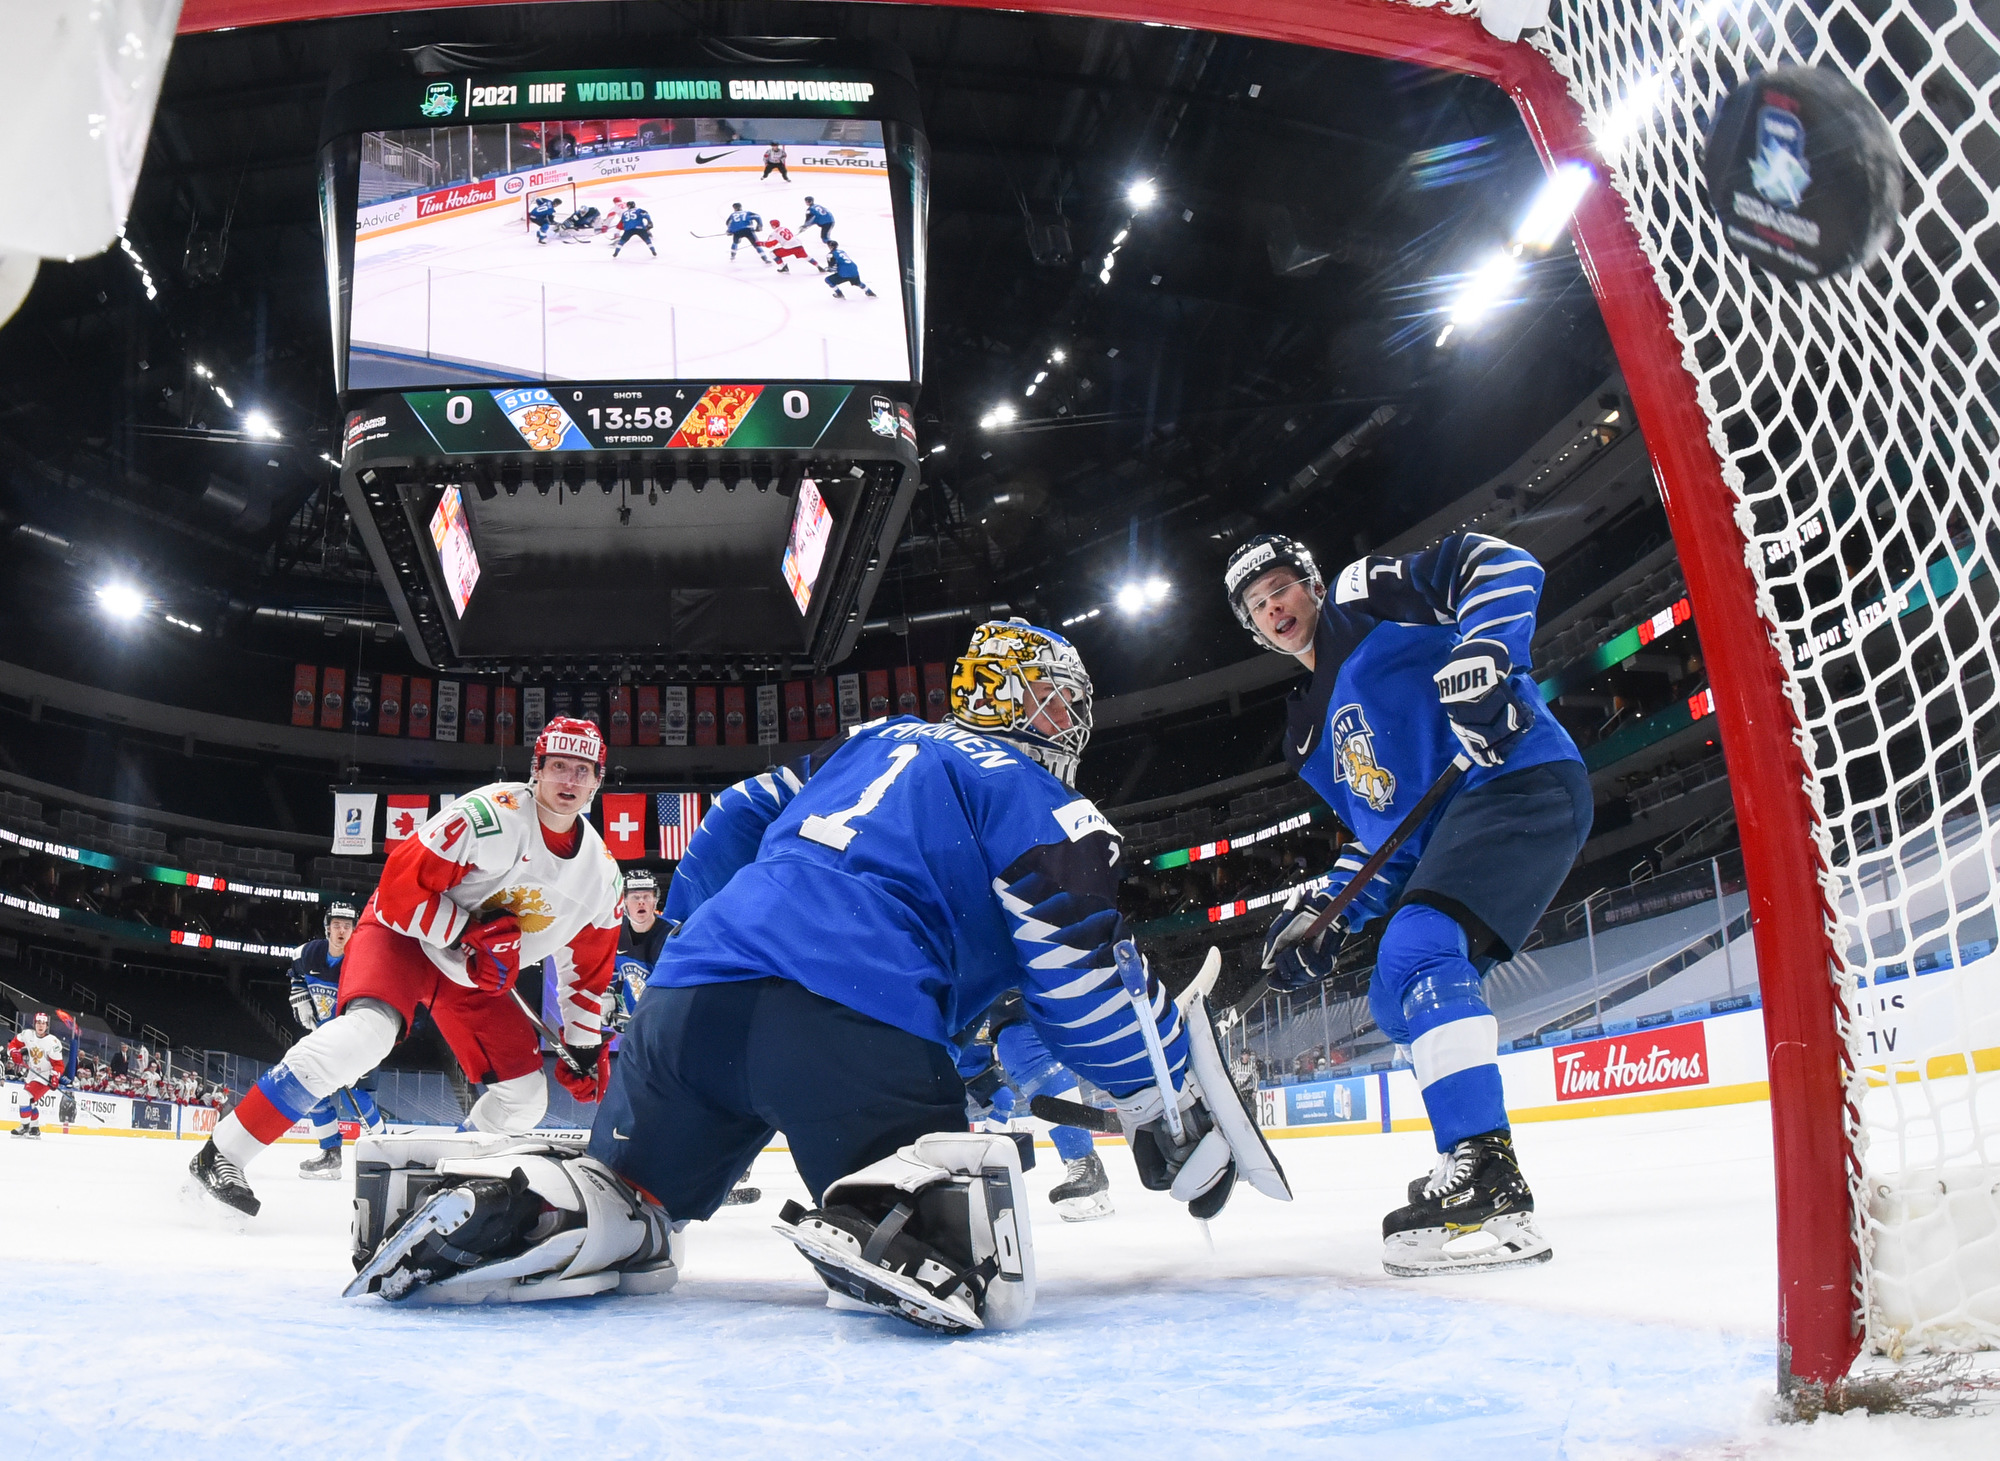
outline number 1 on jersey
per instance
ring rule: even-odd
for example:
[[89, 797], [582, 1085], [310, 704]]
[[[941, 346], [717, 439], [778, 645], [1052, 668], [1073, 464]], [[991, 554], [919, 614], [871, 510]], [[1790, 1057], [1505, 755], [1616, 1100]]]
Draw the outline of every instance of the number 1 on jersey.
[[809, 815], [800, 826], [798, 835], [838, 851], [845, 851], [859, 829], [849, 825], [853, 820], [867, 815], [877, 807], [890, 787], [920, 751], [916, 745], [905, 745], [892, 750], [889, 766], [868, 785], [853, 805], [831, 816]]

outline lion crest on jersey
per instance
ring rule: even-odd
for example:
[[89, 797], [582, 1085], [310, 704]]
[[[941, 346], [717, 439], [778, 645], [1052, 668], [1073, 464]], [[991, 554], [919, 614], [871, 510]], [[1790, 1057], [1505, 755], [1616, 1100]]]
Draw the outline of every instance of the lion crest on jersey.
[[1377, 761], [1373, 745], [1373, 733], [1359, 704], [1349, 704], [1341, 708], [1333, 718], [1330, 726], [1337, 781], [1346, 784], [1377, 813], [1385, 812], [1394, 798], [1397, 778]]
[[542, 889], [524, 886], [508, 887], [486, 901], [479, 909], [479, 916], [484, 919], [503, 909], [513, 914], [523, 934], [537, 933], [549, 927], [555, 920], [555, 911]]

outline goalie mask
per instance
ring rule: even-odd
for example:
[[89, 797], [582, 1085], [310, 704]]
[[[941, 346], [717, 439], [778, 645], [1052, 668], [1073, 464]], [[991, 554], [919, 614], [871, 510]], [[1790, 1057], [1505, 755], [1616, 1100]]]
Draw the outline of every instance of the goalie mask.
[[1092, 729], [1092, 683], [1074, 646], [1058, 634], [1017, 618], [983, 622], [974, 632], [966, 653], [957, 660], [950, 683], [951, 718], [968, 729], [1013, 740], [1066, 785], [1074, 787], [1077, 766]]
[[1324, 580], [1310, 550], [1293, 538], [1278, 534], [1260, 534], [1246, 542], [1232, 553], [1225, 568], [1225, 591], [1231, 608], [1239, 622], [1264, 649], [1278, 650], [1257, 627], [1249, 606], [1245, 602], [1245, 590], [1261, 576], [1275, 568], [1291, 568], [1309, 585], [1315, 601], [1322, 600], [1326, 592]]

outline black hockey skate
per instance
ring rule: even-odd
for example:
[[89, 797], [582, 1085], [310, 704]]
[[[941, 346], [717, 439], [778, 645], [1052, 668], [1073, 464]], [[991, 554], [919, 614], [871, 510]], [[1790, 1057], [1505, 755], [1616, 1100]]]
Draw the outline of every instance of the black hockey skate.
[[437, 1191], [393, 1226], [343, 1295], [349, 1297], [372, 1293], [393, 1302], [403, 1300], [420, 1288], [493, 1259], [525, 1251], [530, 1233], [546, 1205], [530, 1191], [527, 1177], [518, 1167], [509, 1179], [478, 1177], [462, 1179]]
[[42, 1134], [38, 1125], [27, 1123], [22, 1123], [15, 1128], [11, 1134], [14, 1138], [31, 1139], [40, 1139]]
[[319, 1155], [299, 1164], [298, 1173], [302, 1179], [331, 1181], [340, 1179], [342, 1172], [342, 1157], [341, 1148], [322, 1149]]
[[1425, 1276], [1443, 1272], [1514, 1267], [1549, 1261], [1553, 1248], [1535, 1227], [1533, 1194], [1521, 1175], [1508, 1132], [1496, 1131], [1463, 1140], [1442, 1156], [1431, 1175], [1411, 1183], [1409, 1205], [1390, 1214], [1383, 1220], [1384, 1268], [1395, 1276]]
[[262, 1205], [245, 1180], [241, 1169], [231, 1160], [222, 1154], [212, 1139], [205, 1143], [190, 1163], [189, 1171], [199, 1185], [218, 1201], [248, 1216], [256, 1216]]
[[1051, 1190], [1049, 1199], [1056, 1205], [1060, 1217], [1066, 1222], [1084, 1222], [1113, 1215], [1115, 1210], [1108, 1195], [1108, 1176], [1099, 1156], [1093, 1151], [1066, 1162], [1066, 1180]]

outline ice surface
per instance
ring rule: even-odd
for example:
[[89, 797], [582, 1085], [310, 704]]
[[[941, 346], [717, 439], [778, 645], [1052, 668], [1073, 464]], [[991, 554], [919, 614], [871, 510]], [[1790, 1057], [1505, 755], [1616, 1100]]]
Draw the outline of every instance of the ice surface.
[[1860, 1416], [1780, 1428], [1766, 1419], [1774, 1369], [1774, 1249], [1767, 1107], [1750, 1106], [1522, 1126], [1516, 1135], [1557, 1259], [1536, 1269], [1420, 1281], [1388, 1279], [1379, 1268], [1379, 1219], [1430, 1158], [1423, 1133], [1279, 1141], [1299, 1201], [1284, 1207], [1241, 1187], [1208, 1236], [1169, 1199], [1139, 1190], [1122, 1145], [1104, 1147], [1118, 1215], [1086, 1226], [1060, 1223], [1044, 1200], [1062, 1170], [1047, 1150], [1033, 1174], [1041, 1303], [1027, 1330], [947, 1341], [883, 1318], [827, 1311], [819, 1282], [768, 1224], [801, 1186], [782, 1153], [757, 1162], [762, 1201], [692, 1228], [687, 1276], [671, 1295], [459, 1311], [344, 1300], [349, 1184], [300, 1182], [292, 1173], [311, 1148], [283, 1145], [251, 1169], [265, 1212], [246, 1222], [181, 1195], [192, 1143], [51, 1135], [39, 1145], [0, 1139], [0, 1176], [15, 1364], [0, 1405], [8, 1455], [204, 1457], [738, 1457], [1244, 1458], [1268, 1455], [1410, 1461], [1559, 1457], [1989, 1458], [2000, 1453], [2000, 1417], [1935, 1422]]

